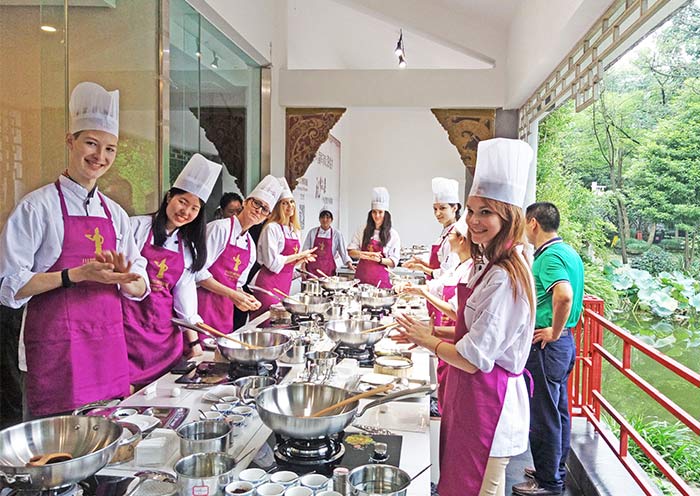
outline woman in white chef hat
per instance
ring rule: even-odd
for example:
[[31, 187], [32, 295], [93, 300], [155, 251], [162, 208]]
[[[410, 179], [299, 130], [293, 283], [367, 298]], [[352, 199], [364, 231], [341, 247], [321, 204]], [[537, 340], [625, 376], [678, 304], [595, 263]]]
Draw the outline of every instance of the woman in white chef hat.
[[[268, 310], [270, 306], [281, 299], [275, 295], [280, 291], [285, 294], [289, 294], [291, 287], [295, 265], [306, 262], [312, 262], [316, 260], [314, 253], [316, 248], [300, 251], [300, 225], [294, 197], [285, 178], [278, 178], [281, 188], [281, 194], [269, 218], [260, 235], [258, 242], [258, 258], [261, 268], [253, 278], [250, 286], [261, 303], [261, 307], [251, 314], [251, 319]], [[260, 288], [267, 291], [256, 291], [253, 286]]]
[[207, 227], [207, 246], [208, 258], [207, 267], [197, 274], [199, 313], [206, 323], [225, 333], [233, 333], [234, 319], [234, 306], [241, 311], [254, 311], [260, 308], [261, 304], [256, 298], [242, 290], [251, 269], [256, 260], [256, 246], [249, 232], [250, 228], [263, 222], [268, 218], [282, 191], [282, 186], [277, 178], [267, 174], [248, 196], [244, 202], [242, 211], [228, 219], [221, 219], [210, 222]]
[[[222, 169], [221, 165], [208, 160], [200, 154], [194, 154], [176, 179], [172, 187], [165, 195], [158, 211], [151, 215], [132, 217], [131, 221], [137, 245], [147, 262], [147, 272], [150, 280], [151, 294], [141, 302], [125, 300], [123, 304], [125, 333], [129, 358], [131, 384], [137, 386], [146, 385], [167, 372], [183, 355], [183, 335], [170, 320], [174, 316], [193, 324], [202, 322], [197, 310], [195, 273], [204, 267], [207, 259], [205, 204], [209, 197]], [[186, 338], [192, 349], [186, 354], [201, 354], [197, 332], [186, 330]]]
[[400, 239], [397, 231], [392, 228], [392, 220], [389, 210], [389, 191], [383, 187], [374, 187], [372, 194], [371, 210], [368, 212], [366, 225], [358, 230], [348, 246], [348, 252], [351, 257], [360, 259], [354, 276], [362, 282], [384, 288], [392, 288], [387, 267], [397, 267], [400, 255]]
[[25, 196], [10, 215], [0, 238], [0, 303], [15, 308], [27, 303], [23, 335], [26, 359], [20, 355], [20, 366], [26, 365], [26, 397], [29, 416], [37, 417], [66, 412], [86, 403], [129, 395], [129, 371], [120, 294], [129, 299], [140, 300], [147, 295], [149, 288], [143, 259], [134, 241], [128, 216], [121, 207], [98, 191], [96, 181], [110, 169], [116, 156], [119, 130], [119, 91], [109, 92], [95, 83], [84, 82], [75, 86], [70, 99], [70, 131], [65, 138], [68, 149], [68, 167], [56, 181]]
[[466, 222], [475, 268], [468, 280], [459, 282], [457, 290], [458, 306], [454, 345], [431, 334], [432, 326], [423, 324], [409, 316], [397, 316], [407, 340], [424, 347], [449, 364], [440, 434], [440, 479], [437, 491], [443, 496], [504, 495], [506, 466], [510, 458], [527, 450], [529, 423], [529, 398], [523, 375], [534, 331], [535, 301], [533, 280], [528, 264], [522, 254], [525, 221], [522, 209], [530, 164], [533, 156], [532, 149], [523, 141], [498, 138], [479, 142], [475, 177], [467, 202]]

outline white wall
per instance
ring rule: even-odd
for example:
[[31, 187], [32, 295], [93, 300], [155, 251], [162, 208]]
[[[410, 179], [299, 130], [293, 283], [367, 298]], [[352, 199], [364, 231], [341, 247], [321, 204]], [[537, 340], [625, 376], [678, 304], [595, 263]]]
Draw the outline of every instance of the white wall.
[[454, 146], [449, 141], [447, 135], [431, 112], [426, 109], [384, 109], [355, 107], [347, 110], [337, 126], [342, 126], [334, 135], [341, 136], [341, 200], [343, 207], [342, 231], [349, 241], [356, 230], [365, 223], [367, 213], [370, 209], [371, 191], [374, 186], [386, 186], [391, 194], [390, 209], [395, 227], [399, 233], [403, 246], [418, 244], [432, 244], [439, 234], [440, 228], [432, 213], [431, 179], [437, 175], [452, 178], [460, 181], [460, 195], [463, 196], [465, 169]]

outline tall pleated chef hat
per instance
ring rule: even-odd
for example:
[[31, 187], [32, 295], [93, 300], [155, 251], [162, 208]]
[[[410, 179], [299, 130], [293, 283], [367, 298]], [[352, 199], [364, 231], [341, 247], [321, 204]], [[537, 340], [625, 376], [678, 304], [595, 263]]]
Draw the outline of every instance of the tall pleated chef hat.
[[103, 131], [118, 137], [119, 133], [119, 90], [109, 92], [99, 85], [92, 82], [80, 82], [72, 91], [69, 103], [70, 123], [70, 133], [74, 134], [80, 131], [89, 130]]
[[281, 193], [278, 199], [278, 201], [285, 199], [293, 199], [294, 197], [292, 192], [285, 178], [283, 177], [278, 178], [278, 179], [281, 186]]
[[445, 203], [452, 204], [461, 203], [459, 196], [459, 184], [457, 180], [440, 177], [434, 177], [432, 181], [433, 203]]
[[222, 165], [211, 161], [196, 152], [187, 163], [175, 181], [173, 187], [183, 190], [195, 195], [205, 202], [207, 201], [222, 170]]
[[517, 139], [497, 138], [483, 141], [478, 144], [475, 177], [469, 195], [491, 199], [522, 207], [525, 199], [528, 176], [534, 153], [531, 147], [525, 142]]
[[371, 209], [381, 210], [385, 211], [389, 209], [389, 204], [390, 196], [388, 190], [384, 187], [375, 187], [372, 192], [372, 196]]
[[252, 197], [264, 202], [265, 202], [270, 210], [275, 206], [282, 191], [282, 187], [278, 178], [271, 175], [268, 175], [263, 178], [248, 196], [248, 198]]

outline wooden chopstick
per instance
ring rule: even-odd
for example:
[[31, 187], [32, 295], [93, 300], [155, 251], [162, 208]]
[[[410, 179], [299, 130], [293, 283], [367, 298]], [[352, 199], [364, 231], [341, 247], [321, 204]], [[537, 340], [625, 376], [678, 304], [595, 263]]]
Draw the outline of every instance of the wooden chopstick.
[[273, 288], [272, 290], [283, 296], [285, 298], [290, 300], [294, 303], [300, 304], [302, 305], [306, 305], [306, 304], [295, 298], [280, 290], [276, 288]]
[[315, 270], [325, 278], [328, 279], [330, 279], [330, 276], [329, 276], [319, 269], [317, 269]]
[[223, 338], [238, 344], [248, 349], [262, 349], [263, 347], [246, 343], [221, 332], [205, 323], [201, 322], [194, 325], [200, 329], [210, 334], [218, 337]]
[[392, 329], [401, 325], [395, 322], [393, 323], [392, 323], [361, 331], [360, 334], [364, 334], [388, 329]]
[[360, 399], [386, 392], [394, 388], [394, 383], [390, 383], [352, 396], [333, 405], [314, 413], [307, 417], [314, 418], [323, 416], [335, 410]]

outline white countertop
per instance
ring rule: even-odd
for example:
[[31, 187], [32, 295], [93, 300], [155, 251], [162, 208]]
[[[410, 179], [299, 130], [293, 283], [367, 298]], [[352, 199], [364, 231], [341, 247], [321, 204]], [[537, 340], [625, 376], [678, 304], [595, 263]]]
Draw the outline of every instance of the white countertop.
[[[430, 463], [429, 399], [426, 395], [424, 398], [392, 402], [369, 410], [355, 422], [359, 424], [381, 427], [403, 437], [401, 453], [400, 467], [411, 476], [416, 474]], [[210, 388], [202, 389], [188, 389], [174, 382], [180, 375], [167, 374], [156, 381], [155, 394], [147, 397], [141, 391], [123, 400], [119, 406], [166, 406], [185, 407], [190, 409], [186, 422], [196, 420], [200, 417], [198, 409], [209, 410], [213, 403], [205, 401], [202, 397]], [[239, 436], [235, 437], [233, 445], [229, 452], [236, 459], [244, 454], [248, 456], [238, 461], [237, 471], [243, 470], [250, 464], [254, 455], [270, 436], [271, 430], [263, 425], [256, 412]], [[138, 466], [133, 461], [121, 465], [108, 467], [102, 470], [99, 474], [120, 475], [130, 475], [137, 471], [147, 469], [159, 469], [174, 473], [173, 467], [179, 456], [179, 448], [164, 466]], [[430, 355], [423, 350], [414, 349], [412, 357], [414, 363], [411, 377], [428, 380], [435, 375], [430, 369]], [[412, 482], [407, 493], [411, 496], [425, 496], [430, 494], [430, 472], [429, 469]], [[303, 365], [294, 365], [282, 382], [287, 383], [294, 381], [303, 370]], [[317, 349], [328, 349], [333, 345], [329, 340], [318, 342]], [[203, 361], [211, 361], [214, 355], [211, 351], [198, 358]], [[181, 393], [179, 397], [172, 397], [171, 393], [174, 387], [180, 387]], [[368, 368], [360, 368], [361, 375], [373, 371]], [[380, 342], [378, 346], [385, 345], [396, 347], [393, 343]], [[357, 430], [349, 426], [345, 432], [352, 432]], [[343, 380], [336, 377], [330, 383]], [[363, 405], [369, 400], [361, 400]]]

